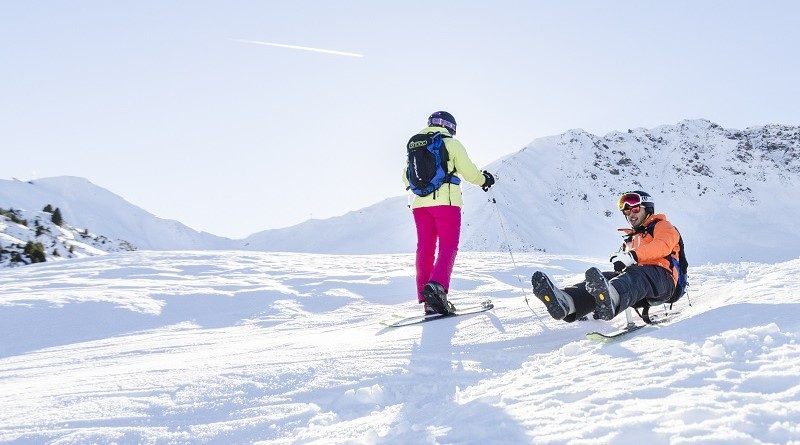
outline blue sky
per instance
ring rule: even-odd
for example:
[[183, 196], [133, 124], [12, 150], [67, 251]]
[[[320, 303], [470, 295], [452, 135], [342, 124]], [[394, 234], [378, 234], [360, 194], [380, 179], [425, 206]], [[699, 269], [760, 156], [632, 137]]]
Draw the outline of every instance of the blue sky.
[[[452, 112], [459, 123], [458, 135], [479, 167], [522, 148], [533, 139], [579, 127], [598, 134], [635, 127], [652, 127], [701, 116], [733, 129], [770, 123], [800, 124], [800, 3], [787, 1], [689, 1], [667, 2], [617, 1], [378, 2], [360, 1], [96, 2], [92, 1], [6, 2], [0, 4], [0, 177], [26, 179], [64, 175], [82, 176], [153, 213], [220, 236], [242, 237], [258, 231], [336, 215], [405, 193], [400, 180], [407, 138], [424, 126], [427, 115], [440, 108]], [[357, 57], [246, 43], [240, 39], [357, 53]]]

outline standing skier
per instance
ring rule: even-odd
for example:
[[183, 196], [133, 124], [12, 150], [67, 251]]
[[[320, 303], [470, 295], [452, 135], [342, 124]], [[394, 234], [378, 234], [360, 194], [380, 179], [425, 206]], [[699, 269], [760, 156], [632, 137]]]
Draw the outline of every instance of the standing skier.
[[[495, 181], [493, 175], [486, 171], [480, 171], [469, 158], [463, 145], [453, 137], [456, 133], [456, 121], [450, 113], [438, 110], [429, 116], [426, 128], [410, 139], [408, 147], [408, 160], [403, 175], [405, 186], [416, 194], [412, 206], [417, 235], [416, 264], [416, 278], [418, 302], [424, 304], [426, 314], [440, 313], [445, 314], [453, 312], [455, 308], [447, 299], [451, 275], [458, 249], [461, 221], [461, 207], [463, 203], [460, 185], [461, 178], [488, 191]], [[438, 255], [436, 250], [438, 241]]]
[[610, 260], [616, 272], [602, 272], [596, 268], [590, 268], [585, 273], [585, 281], [568, 287], [562, 290], [555, 287], [552, 282], [544, 273], [537, 271], [532, 277], [533, 292], [545, 305], [553, 318], [571, 322], [593, 312], [601, 319], [610, 320], [617, 314], [640, 302], [655, 305], [665, 302], [671, 298], [677, 282], [679, 272], [673, 265], [670, 256], [678, 260], [680, 252], [680, 235], [676, 228], [667, 220], [665, 214], [655, 214], [654, 201], [650, 195], [641, 191], [626, 192], [618, 199], [618, 206], [633, 229], [620, 229], [627, 234], [621, 251], [611, 255]]

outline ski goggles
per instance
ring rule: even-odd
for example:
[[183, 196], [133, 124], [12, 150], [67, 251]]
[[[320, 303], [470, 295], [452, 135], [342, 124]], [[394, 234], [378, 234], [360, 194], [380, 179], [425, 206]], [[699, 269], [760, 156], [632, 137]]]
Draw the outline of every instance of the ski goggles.
[[[619, 198], [618, 203], [618, 208], [624, 212], [630, 209], [634, 213], [638, 213], [640, 206], [644, 204], [644, 202], [648, 202], [650, 201], [649, 197], [644, 197], [636, 193], [625, 193]], [[632, 210], [636, 207], [635, 211]]]
[[632, 207], [627, 207], [622, 210], [623, 215], [627, 216], [631, 214], [638, 214], [641, 209], [641, 205], [637, 205]]
[[436, 117], [428, 119], [428, 125], [430, 126], [439, 125], [452, 130], [452, 134], [455, 135], [456, 133], [456, 125], [449, 121], [441, 118]]

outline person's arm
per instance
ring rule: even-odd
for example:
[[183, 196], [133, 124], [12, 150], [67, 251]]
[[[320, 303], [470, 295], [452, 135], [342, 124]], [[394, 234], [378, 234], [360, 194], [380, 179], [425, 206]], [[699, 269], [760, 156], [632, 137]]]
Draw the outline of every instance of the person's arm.
[[484, 184], [485, 178], [481, 170], [478, 169], [468, 156], [465, 148], [457, 139], [447, 139], [446, 144], [450, 158], [453, 160], [456, 171], [463, 179], [479, 187]]

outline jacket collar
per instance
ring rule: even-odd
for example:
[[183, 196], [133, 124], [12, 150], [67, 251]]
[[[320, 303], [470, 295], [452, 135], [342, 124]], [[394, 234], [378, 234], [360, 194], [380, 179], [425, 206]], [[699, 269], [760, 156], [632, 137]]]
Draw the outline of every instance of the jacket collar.
[[622, 232], [624, 236], [629, 236], [633, 235], [637, 233], [644, 233], [647, 226], [655, 222], [659, 221], [666, 220], [666, 215], [661, 213], [649, 215], [642, 224], [642, 225], [636, 228], [621, 228], [617, 230]]

